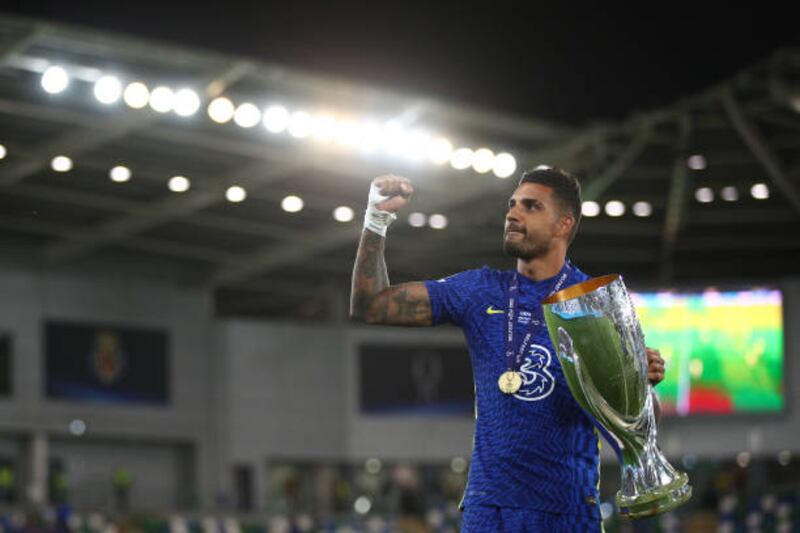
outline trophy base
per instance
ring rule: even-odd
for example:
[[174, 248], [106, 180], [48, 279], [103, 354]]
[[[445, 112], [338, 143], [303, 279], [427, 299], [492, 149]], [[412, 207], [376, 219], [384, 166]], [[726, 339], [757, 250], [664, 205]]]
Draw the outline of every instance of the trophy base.
[[688, 476], [682, 472], [679, 477], [669, 484], [635, 498], [627, 498], [618, 493], [616, 497], [617, 508], [620, 516], [633, 519], [651, 517], [674, 509], [690, 499], [692, 493], [692, 489], [688, 482]]

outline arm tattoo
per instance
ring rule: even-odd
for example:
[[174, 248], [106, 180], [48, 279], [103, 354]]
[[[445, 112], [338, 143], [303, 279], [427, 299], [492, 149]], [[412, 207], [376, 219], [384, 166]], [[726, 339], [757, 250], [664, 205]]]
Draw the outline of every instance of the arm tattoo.
[[423, 282], [414, 282], [390, 286], [384, 256], [385, 238], [365, 229], [362, 234], [356, 258], [352, 279], [350, 313], [352, 318], [370, 323], [415, 326], [431, 325], [432, 318], [429, 296]]
[[429, 314], [429, 310], [424, 303], [418, 299], [411, 299], [407, 289], [401, 289], [392, 295], [393, 310], [392, 310], [401, 320], [413, 322], [425, 319]]
[[362, 233], [354, 268], [351, 289], [351, 317], [362, 319], [366, 318], [372, 297], [389, 286], [389, 281], [384, 256], [385, 239], [376, 233], [365, 229]]

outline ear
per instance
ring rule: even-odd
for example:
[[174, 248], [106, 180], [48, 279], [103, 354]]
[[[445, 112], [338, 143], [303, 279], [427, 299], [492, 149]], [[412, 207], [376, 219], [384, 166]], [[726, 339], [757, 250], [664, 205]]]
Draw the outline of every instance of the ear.
[[575, 224], [575, 218], [570, 214], [562, 214], [559, 218], [557, 222], [556, 229], [558, 235], [567, 239], [568, 239], [571, 232]]

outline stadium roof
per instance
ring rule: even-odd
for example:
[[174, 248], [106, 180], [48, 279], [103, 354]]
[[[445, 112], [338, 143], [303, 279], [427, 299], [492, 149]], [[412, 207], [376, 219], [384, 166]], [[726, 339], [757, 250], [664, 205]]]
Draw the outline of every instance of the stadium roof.
[[[413, 178], [417, 189], [410, 211], [447, 216], [447, 228], [415, 227], [402, 218], [391, 228], [387, 256], [392, 281], [433, 278], [482, 264], [508, 266], [500, 247], [504, 208], [515, 178], [497, 179], [497, 159], [474, 160], [474, 152], [464, 151], [440, 165], [429, 161], [430, 141], [445, 136], [454, 146], [513, 154], [517, 168], [556, 163], [581, 177], [585, 199], [598, 202], [599, 216], [584, 217], [570, 257], [588, 273], [620, 272], [643, 287], [772, 281], [796, 273], [800, 252], [800, 51], [782, 48], [728, 80], [664, 108], [636, 113], [624, 121], [579, 127], [453, 104], [438, 99], [404, 94], [237, 57], [12, 16], [0, 16], [0, 155], [0, 242], [35, 268], [84, 269], [126, 265], [213, 286], [218, 314], [311, 318], [342, 317], [368, 184], [374, 176], [391, 172]], [[121, 97], [106, 105], [94, 94], [97, 80], [114, 75], [123, 88], [138, 80], [152, 91], [142, 110], [125, 103]], [[199, 97], [199, 111], [185, 115], [154, 111], [154, 88], [192, 88]], [[208, 117], [207, 104], [224, 95], [242, 114], [222, 125]], [[262, 125], [261, 111], [279, 104], [290, 122]], [[315, 119], [323, 115], [337, 119], [337, 131], [316, 135]], [[177, 194], [166, 186], [172, 176], [186, 176], [190, 190]], [[352, 222], [336, 222], [331, 213], [342, 205], [356, 212]], [[120, 164], [131, 170], [129, 181], [109, 180], [109, 170]], [[281, 201], [290, 195], [303, 199], [301, 212], [283, 211]], [[246, 189], [244, 202], [226, 201], [226, 191], [232, 184]], [[52, 170], [54, 156], [69, 156], [73, 165], [67, 173]], [[637, 202], [648, 202], [651, 214], [639, 217], [632, 212]], [[619, 205], [626, 207], [622, 216], [607, 215]]]

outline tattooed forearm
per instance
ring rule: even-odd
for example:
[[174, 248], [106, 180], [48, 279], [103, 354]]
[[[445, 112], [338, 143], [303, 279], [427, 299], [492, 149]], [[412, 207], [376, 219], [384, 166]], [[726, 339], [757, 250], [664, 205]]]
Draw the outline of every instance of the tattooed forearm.
[[353, 272], [351, 291], [350, 316], [355, 319], [369, 323], [414, 326], [431, 325], [431, 310], [429, 296], [424, 283], [414, 282], [390, 286], [384, 255], [384, 238], [366, 229], [362, 234]]
[[354, 267], [351, 288], [351, 302], [350, 313], [353, 318], [366, 319], [370, 303], [373, 297], [381, 291], [389, 286], [388, 276], [384, 256], [384, 245], [385, 239], [372, 231], [363, 230]]

